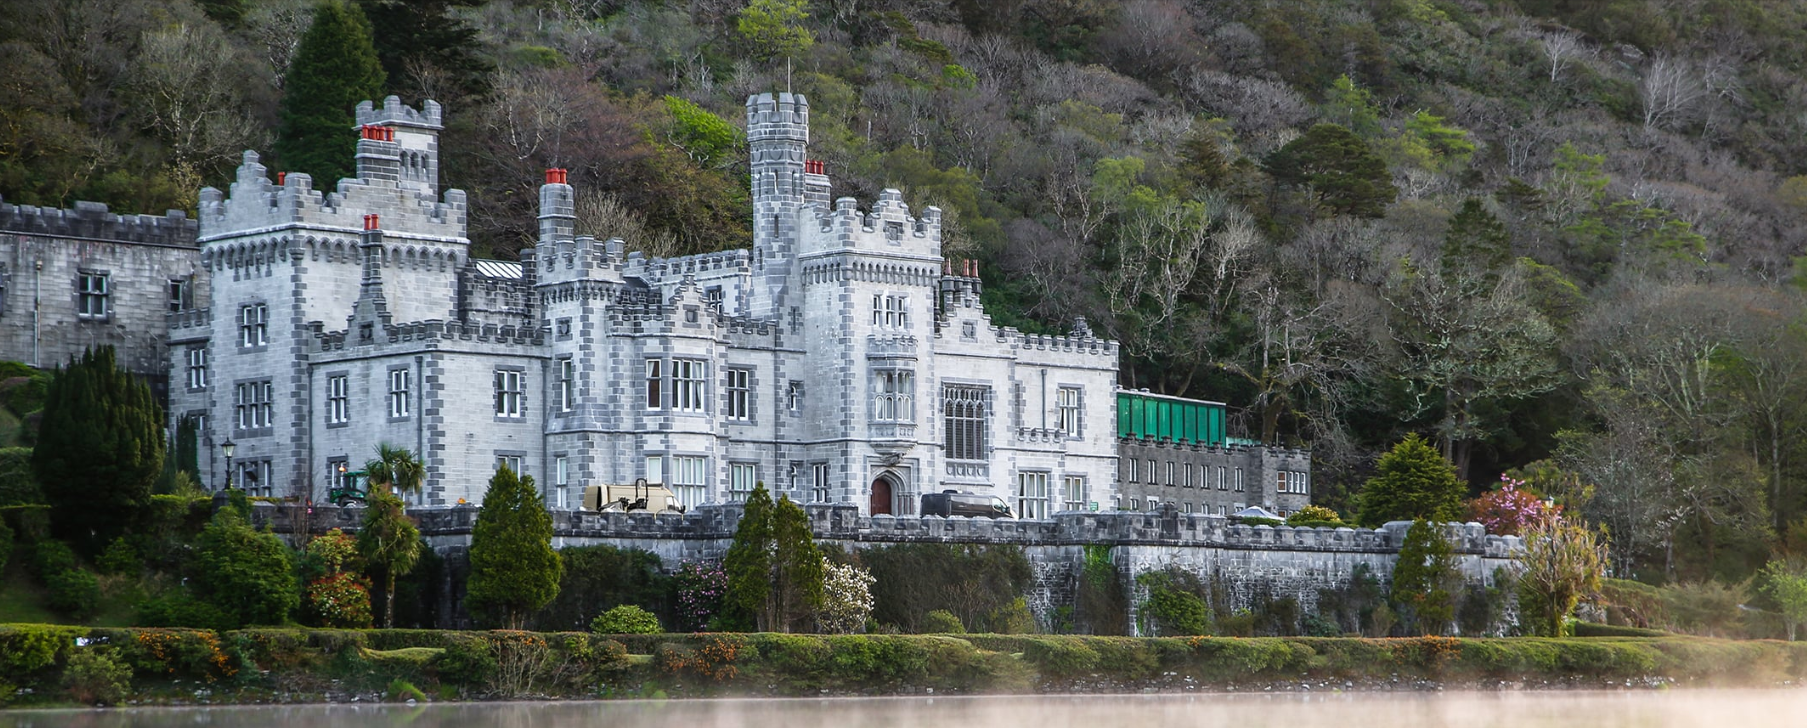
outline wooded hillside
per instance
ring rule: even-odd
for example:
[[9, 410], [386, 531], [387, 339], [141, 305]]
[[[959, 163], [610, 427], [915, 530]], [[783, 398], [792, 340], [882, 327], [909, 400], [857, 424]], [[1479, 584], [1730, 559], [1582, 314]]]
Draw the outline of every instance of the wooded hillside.
[[[811, 99], [813, 155], [826, 162], [840, 194], [870, 200], [885, 186], [947, 211], [949, 256], [979, 260], [993, 320], [1029, 330], [1065, 332], [1079, 315], [1125, 347], [1123, 385], [1231, 403], [1235, 432], [1268, 442], [1309, 443], [1317, 453], [1315, 500], [1345, 509], [1378, 453], [1410, 431], [1431, 436], [1478, 493], [1511, 468], [1533, 488], [1609, 527], [1622, 565], [1651, 576], [1740, 578], [1806, 536], [1807, 448], [1807, 334], [1796, 264], [1807, 238], [1807, 6], [1795, 0], [951, 0], [539, 0], [353, 0], [318, 11], [315, 0], [12, 0], [0, 27], [0, 193], [8, 202], [59, 205], [88, 198], [134, 213], [193, 207], [200, 185], [223, 185], [243, 148], [259, 148], [276, 170], [319, 164], [292, 88], [365, 88], [446, 105], [442, 183], [470, 191], [472, 236], [482, 254], [508, 259], [531, 240], [539, 169], [566, 166], [583, 197], [583, 232], [622, 237], [655, 255], [714, 251], [750, 241], [741, 104], [750, 93], [791, 88]], [[303, 44], [314, 18], [331, 16], [334, 32]], [[382, 72], [354, 63], [367, 36]]]

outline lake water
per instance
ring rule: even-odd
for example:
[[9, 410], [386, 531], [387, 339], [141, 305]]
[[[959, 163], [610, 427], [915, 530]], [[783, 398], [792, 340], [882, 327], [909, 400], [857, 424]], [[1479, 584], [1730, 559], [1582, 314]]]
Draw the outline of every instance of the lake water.
[[1659, 692], [1609, 692], [1401, 693], [1143, 696], [1060, 696], [646, 701], [359, 706], [346, 705], [39, 711], [0, 711], [0, 728], [96, 728], [118, 726], [158, 728], [376, 728], [380, 727], [635, 728], [1189, 728], [1653, 728], [1712, 726], [1759, 728], [1807, 725], [1807, 689], [1767, 690], [1675, 690]]

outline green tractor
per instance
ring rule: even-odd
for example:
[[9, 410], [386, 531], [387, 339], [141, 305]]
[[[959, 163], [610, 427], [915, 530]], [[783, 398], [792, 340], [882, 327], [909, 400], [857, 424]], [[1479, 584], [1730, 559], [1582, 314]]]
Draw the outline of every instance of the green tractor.
[[327, 501], [341, 507], [349, 507], [353, 502], [363, 506], [367, 503], [368, 493], [367, 487], [363, 487], [367, 481], [367, 471], [361, 470], [348, 472], [346, 464], [340, 463], [338, 467], [341, 485], [335, 485], [329, 489]]

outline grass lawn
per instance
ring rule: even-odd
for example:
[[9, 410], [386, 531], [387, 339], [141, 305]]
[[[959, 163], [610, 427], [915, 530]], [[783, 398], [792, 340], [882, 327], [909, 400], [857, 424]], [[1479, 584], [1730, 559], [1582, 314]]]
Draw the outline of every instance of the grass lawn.
[[131, 627], [135, 614], [138, 586], [121, 577], [101, 577], [103, 586], [100, 611], [89, 620], [77, 621], [52, 611], [45, 604], [46, 594], [44, 588], [35, 582], [27, 572], [22, 562], [25, 553], [16, 549], [0, 577], [0, 623], [75, 624], [96, 627]]

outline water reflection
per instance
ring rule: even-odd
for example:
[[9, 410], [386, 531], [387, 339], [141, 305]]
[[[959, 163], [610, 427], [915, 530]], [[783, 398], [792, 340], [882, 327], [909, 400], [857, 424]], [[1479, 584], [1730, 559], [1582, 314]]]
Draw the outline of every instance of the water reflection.
[[1700, 726], [1760, 728], [1803, 725], [1807, 715], [1807, 690], [1680, 690], [1664, 692], [1578, 692], [1140, 696], [1024, 696], [1020, 697], [650, 701], [399, 706], [316, 706], [0, 712], [0, 728], [195, 728], [441, 728], [495, 727], [500, 728], [959, 728], [1203, 728], [1221, 726], [1241, 728], [1674, 728]]

